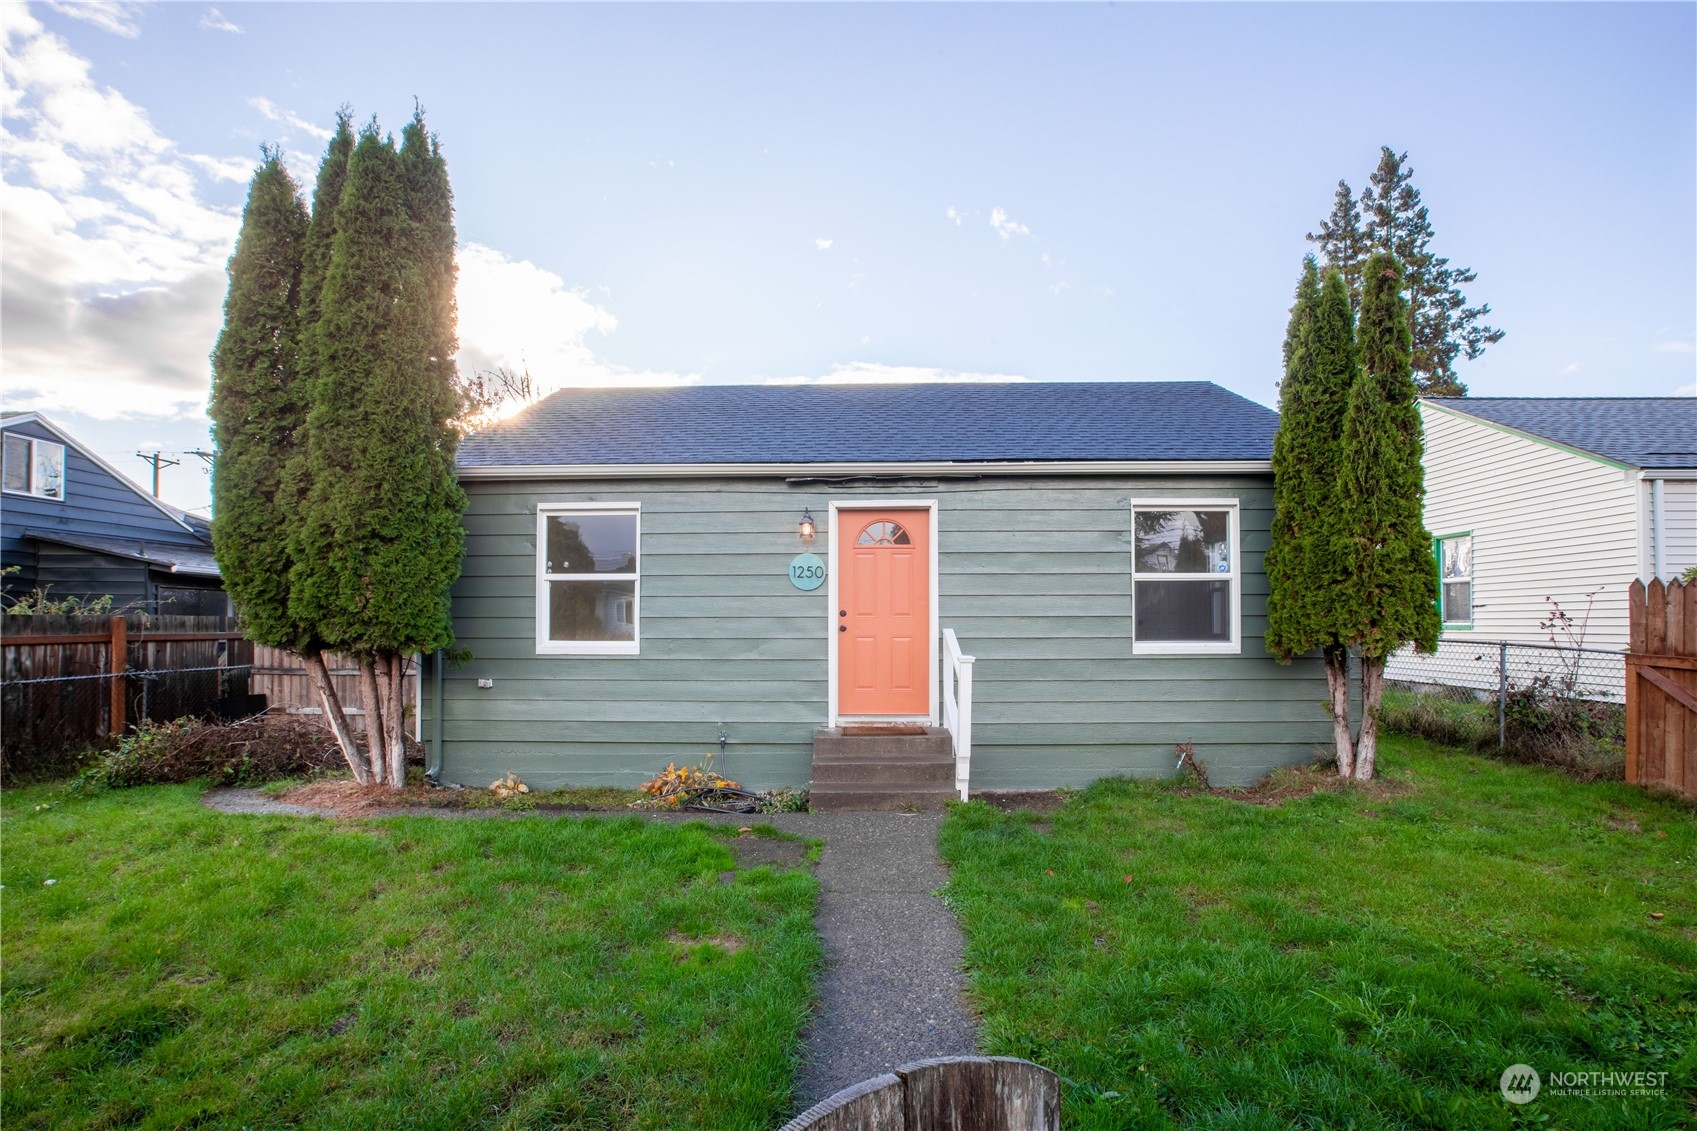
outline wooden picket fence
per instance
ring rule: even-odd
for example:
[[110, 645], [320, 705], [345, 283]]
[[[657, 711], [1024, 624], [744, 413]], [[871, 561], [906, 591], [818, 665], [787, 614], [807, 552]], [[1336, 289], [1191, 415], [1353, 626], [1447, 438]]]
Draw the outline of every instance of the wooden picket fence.
[[1627, 655], [1626, 706], [1626, 775], [1629, 782], [1667, 789], [1689, 796], [1697, 796], [1697, 583], [1666, 582], [1656, 579], [1647, 584], [1635, 580], [1629, 590], [1630, 650]]

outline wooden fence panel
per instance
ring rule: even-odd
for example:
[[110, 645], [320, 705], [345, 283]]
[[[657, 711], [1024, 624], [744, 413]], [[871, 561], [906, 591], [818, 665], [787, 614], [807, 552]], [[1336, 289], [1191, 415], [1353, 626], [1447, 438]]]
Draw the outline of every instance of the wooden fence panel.
[[1627, 656], [1627, 732], [1626, 773], [1628, 782], [1669, 789], [1687, 796], [1697, 796], [1697, 583], [1667, 582], [1655, 578], [1648, 585], [1636, 580], [1629, 589], [1629, 628], [1631, 649]]
[[[268, 710], [307, 718], [325, 724], [319, 696], [307, 675], [300, 657], [284, 650], [255, 644], [252, 691], [267, 696]], [[350, 658], [328, 654], [324, 657], [335, 688], [353, 731], [364, 732], [363, 699], [359, 685], [357, 669]], [[416, 664], [412, 664], [403, 683], [403, 712], [408, 721], [408, 733], [416, 729], [417, 709]]]
[[247, 701], [252, 646], [226, 617], [158, 616], [134, 611], [122, 616], [7, 616], [0, 620], [0, 685], [3, 689], [3, 748], [9, 771], [16, 768], [14, 758], [34, 752], [70, 750], [96, 745], [141, 720], [163, 722], [190, 715], [207, 716], [239, 713]]

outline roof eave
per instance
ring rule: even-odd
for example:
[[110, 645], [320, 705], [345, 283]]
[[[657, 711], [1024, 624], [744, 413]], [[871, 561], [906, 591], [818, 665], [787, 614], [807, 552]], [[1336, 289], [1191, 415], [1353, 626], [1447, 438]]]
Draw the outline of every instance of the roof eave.
[[1005, 475], [1076, 475], [1269, 474], [1272, 469], [1271, 459], [1242, 459], [1234, 460], [1142, 460], [849, 462], [817, 463], [611, 464], [512, 464], [457, 467], [457, 474], [464, 480], [755, 478], [780, 478], [800, 476], [917, 476], [966, 473], [984, 476]]

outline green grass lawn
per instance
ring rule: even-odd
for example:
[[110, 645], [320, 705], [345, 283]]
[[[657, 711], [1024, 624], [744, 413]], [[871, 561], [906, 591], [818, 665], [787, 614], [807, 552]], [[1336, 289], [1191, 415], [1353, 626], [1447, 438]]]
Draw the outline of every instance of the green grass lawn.
[[773, 1128], [793, 1111], [791, 1081], [821, 953], [812, 924], [817, 882], [804, 870], [738, 869], [726, 839], [705, 825], [651, 824], [633, 818], [460, 820], [420, 817], [359, 821], [221, 815], [204, 809], [194, 787], [147, 787], [74, 798], [45, 787], [6, 792], [3, 804], [3, 1074], [0, 1117], [5, 1127], [627, 1128]]
[[[944, 894], [965, 927], [972, 1000], [983, 1016], [985, 1052], [1031, 1058], [1063, 1075], [1063, 1124], [1076, 1128], [1660, 1128], [1697, 1124], [1697, 824], [1690, 807], [1618, 783], [1577, 784], [1553, 771], [1455, 753], [1412, 739], [1389, 738], [1381, 749], [1382, 785], [1365, 792], [1313, 793], [1262, 806], [1152, 783], [1100, 782], [1051, 814], [1003, 814], [979, 802], [951, 810], [940, 844], [953, 873]], [[1551, 1072], [1668, 1072], [1665, 1097], [1554, 1095]], [[1519, 1061], [1542, 1072], [1546, 1091], [1527, 1106], [1509, 1105], [1497, 1091], [1502, 1072]]]

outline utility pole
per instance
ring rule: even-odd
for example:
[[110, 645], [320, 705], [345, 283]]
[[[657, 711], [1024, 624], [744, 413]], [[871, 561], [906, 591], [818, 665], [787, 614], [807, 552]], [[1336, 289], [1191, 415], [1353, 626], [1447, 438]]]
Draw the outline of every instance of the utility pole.
[[160, 472], [162, 467], [177, 466], [181, 460], [165, 458], [161, 452], [144, 453], [137, 451], [136, 456], [151, 465], [152, 471], [152, 493], [155, 498], [160, 498]]

